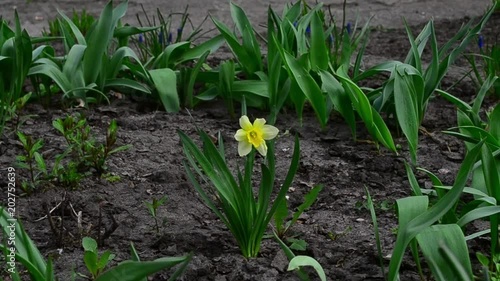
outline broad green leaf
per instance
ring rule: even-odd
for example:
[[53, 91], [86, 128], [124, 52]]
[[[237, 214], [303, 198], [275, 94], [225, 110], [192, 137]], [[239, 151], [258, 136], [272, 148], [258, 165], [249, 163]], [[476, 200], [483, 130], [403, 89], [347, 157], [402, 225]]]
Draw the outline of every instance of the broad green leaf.
[[77, 71], [77, 69], [81, 67], [81, 63], [82, 59], [84, 56], [87, 46], [78, 44], [74, 44], [71, 48], [66, 58], [66, 60], [63, 66], [62, 71], [65, 76], [69, 79], [74, 76]]
[[153, 261], [144, 261], [140, 262], [136, 261], [125, 261], [110, 269], [105, 272], [98, 277], [95, 281], [136, 281], [147, 277], [150, 275], [160, 271], [164, 269], [170, 268], [178, 264], [187, 262], [191, 259], [191, 255], [186, 256], [178, 257], [170, 257], [160, 258]]
[[320, 123], [322, 127], [325, 127], [329, 117], [326, 110], [326, 103], [325, 98], [320, 88], [311, 76], [303, 67], [297, 60], [287, 53], [284, 53], [285, 60], [287, 67], [300, 88], [304, 94], [307, 98], [313, 108]]
[[[106, 88], [125, 88], [132, 89], [143, 92], [148, 94], [151, 93], [150, 89], [141, 83], [137, 81], [125, 78], [113, 78], [115, 79], [110, 79], [106, 80], [104, 85], [102, 85]], [[156, 83], [154, 80], [155, 85], [156, 87]]]
[[[409, 148], [413, 164], [416, 164], [418, 140], [419, 117], [418, 108], [417, 91], [423, 91], [423, 81], [406, 72], [406, 68], [411, 67], [408, 65], [402, 65], [395, 69], [394, 90], [394, 101], [398, 122], [409, 143]], [[418, 83], [420, 87], [416, 85], [414, 79], [418, 79]]]
[[463, 227], [467, 224], [475, 220], [476, 220], [489, 217], [489, 216], [496, 215], [500, 213], [500, 206], [484, 206], [472, 210], [464, 215], [457, 221], [457, 225], [461, 227]]
[[397, 280], [399, 270], [403, 257], [405, 251], [411, 240], [418, 234], [441, 218], [446, 212], [452, 208], [460, 197], [474, 165], [474, 164], [480, 154], [483, 141], [472, 148], [466, 156], [458, 172], [452, 189], [436, 203], [425, 212], [412, 219], [405, 227], [400, 227], [398, 230], [398, 234], [389, 267], [389, 275], [388, 280], [393, 281]]
[[310, 50], [311, 68], [314, 70], [326, 70], [328, 67], [328, 53], [327, 46], [325, 43], [326, 40], [324, 34], [323, 27], [323, 23], [320, 18], [317, 12], [313, 12], [312, 19], [310, 24], [311, 34], [311, 45]]
[[302, 256], [298, 255], [300, 256], [295, 256], [290, 262], [287, 270], [289, 271], [297, 269], [304, 266], [309, 266], [313, 267], [316, 271], [321, 281], [326, 281], [326, 275], [322, 267], [314, 258], [307, 256]]
[[101, 13], [100, 17], [93, 31], [90, 35], [87, 41], [87, 48], [85, 56], [82, 63], [83, 63], [84, 79], [87, 85], [96, 81], [100, 71], [102, 62], [102, 58], [105, 54], [109, 43], [112, 37], [114, 28], [113, 23], [113, 15], [112, 2], [110, 1], [104, 8]]
[[354, 139], [356, 139], [356, 120], [351, 100], [339, 81], [330, 73], [326, 71], [319, 71], [322, 83], [322, 91], [326, 92], [336, 109], [342, 116], [346, 122], [349, 126]]
[[84, 237], [82, 240], [82, 245], [85, 251], [89, 251], [92, 252], [97, 253], [97, 242], [92, 238], [88, 237]]
[[255, 59], [252, 55], [248, 53], [245, 49], [238, 41], [236, 37], [229, 29], [225, 24], [212, 17], [211, 16], [212, 21], [224, 38], [235, 56], [240, 63], [242, 67], [245, 71], [247, 75], [251, 75], [260, 69], [259, 68], [257, 61], [260, 61], [260, 59]]
[[83, 259], [86, 266], [89, 271], [90, 272], [91, 272], [93, 276], [97, 275], [98, 269], [99, 271], [98, 264], [98, 260], [97, 253], [90, 251], [86, 251], [85, 250]]
[[[47, 266], [43, 257], [34, 243], [25, 231], [19, 221], [15, 221], [15, 226], [16, 244], [15, 242], [16, 254], [16, 261], [24, 265], [34, 280], [44, 280], [44, 276], [47, 271]], [[7, 228], [11, 225], [12, 219], [5, 208], [0, 207], [0, 225], [2, 229], [4, 237], [8, 236], [10, 232], [10, 228]], [[0, 250], [5, 251], [7, 247], [2, 243], [0, 246]]]
[[164, 107], [167, 112], [179, 112], [180, 106], [179, 97], [177, 91], [177, 78], [175, 72], [170, 69], [166, 68], [164, 69], [160, 69], [150, 70], [149, 72], [157, 90]]
[[495, 138], [500, 144], [500, 103], [495, 106], [495, 107], [493, 111], [489, 114], [489, 131], [492, 137]]
[[461, 280], [449, 262], [443, 255], [440, 250], [441, 244], [452, 245], [452, 251], [457, 258], [459, 263], [466, 271], [468, 279], [466, 280], [473, 280], [473, 276], [469, 254], [464, 235], [460, 227], [455, 224], [448, 224], [446, 225], [436, 225], [428, 227], [416, 236], [419, 246], [436, 279], [440, 281]]
[[209, 52], [209, 54], [214, 53], [222, 45], [224, 41], [224, 37], [222, 35], [218, 35], [184, 52], [178, 59], [178, 63], [182, 63], [188, 61], [199, 59], [204, 56], [206, 52]]
[[236, 25], [236, 26], [243, 38], [243, 46], [247, 53], [253, 57], [254, 63], [256, 68], [255, 71], [259, 71], [263, 69], [262, 64], [261, 56], [260, 47], [255, 36], [253, 28], [244, 11], [237, 5], [230, 1], [231, 16]]

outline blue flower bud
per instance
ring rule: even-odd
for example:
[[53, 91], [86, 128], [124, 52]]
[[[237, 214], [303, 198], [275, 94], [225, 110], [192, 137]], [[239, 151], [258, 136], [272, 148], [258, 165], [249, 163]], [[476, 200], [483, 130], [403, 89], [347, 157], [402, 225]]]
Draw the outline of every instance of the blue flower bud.
[[305, 32], [306, 32], [306, 35], [309, 35], [311, 33], [311, 29], [309, 25], [308, 25]]
[[164, 32], [160, 31], [158, 36], [158, 40], [160, 44], [163, 44], [164, 38], [163, 37], [163, 33]]
[[144, 39], [143, 34], [139, 34], [138, 38], [138, 42], [141, 43], [145, 42], [144, 41]]
[[346, 26], [346, 28], [348, 35], [351, 35], [352, 31], [352, 27], [351, 22], [348, 22]]
[[479, 35], [478, 40], [478, 45], [479, 49], [482, 49], [484, 46], [484, 37], [483, 35]]
[[294, 21], [293, 25], [296, 29], [298, 25], [298, 22], [296, 21]]
[[172, 34], [170, 31], [169, 33], [167, 41], [167, 44], [171, 44], [172, 42]]
[[334, 40], [334, 36], [331, 34], [329, 34], [328, 39], [330, 44], [333, 44]]

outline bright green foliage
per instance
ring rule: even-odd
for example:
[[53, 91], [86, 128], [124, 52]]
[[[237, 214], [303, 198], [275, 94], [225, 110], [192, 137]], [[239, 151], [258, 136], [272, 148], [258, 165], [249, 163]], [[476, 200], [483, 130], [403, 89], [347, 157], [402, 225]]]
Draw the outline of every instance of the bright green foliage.
[[19, 19], [16, 10], [15, 17], [15, 27], [14, 31], [10, 29], [5, 20], [0, 20], [0, 135], [2, 134], [5, 122], [13, 116], [16, 109], [14, 103], [18, 101], [23, 95], [22, 89], [32, 62], [33, 52], [31, 40], [28, 34], [25, 30], [21, 30]]
[[457, 136], [465, 141], [467, 149], [470, 151], [475, 144], [481, 141], [486, 142], [482, 149], [480, 161], [475, 164], [471, 187], [486, 195], [485, 198], [489, 198], [492, 200], [486, 200], [476, 195], [476, 200], [482, 200], [482, 202], [468, 214], [468, 217], [461, 219], [461, 225], [475, 219], [486, 216], [490, 216], [491, 248], [491, 257], [500, 254], [500, 244], [498, 236], [498, 227], [500, 218], [497, 208], [500, 201], [500, 162], [498, 158], [500, 143], [500, 105], [496, 105], [494, 109], [488, 114], [486, 121], [483, 121], [480, 114], [480, 107], [487, 92], [495, 82], [497, 77], [489, 77], [485, 82], [479, 92], [472, 106], [460, 100], [449, 95], [445, 95], [446, 98], [454, 103], [458, 108], [458, 131], [447, 131], [446, 133]]
[[287, 270], [289, 271], [298, 269], [298, 268], [306, 266], [310, 266], [314, 268], [316, 271], [321, 281], [327, 281], [326, 276], [322, 267], [314, 258], [307, 256], [295, 256], [290, 262]]
[[[369, 94], [377, 111], [395, 115], [402, 130], [408, 140], [412, 161], [416, 163], [416, 153], [418, 146], [418, 129], [424, 117], [429, 101], [440, 85], [441, 81], [457, 58], [461, 56], [470, 41], [477, 37], [491, 15], [494, 9], [489, 9], [477, 24], [472, 27], [472, 21], [462, 27], [452, 39], [451, 39], [439, 49], [433, 21], [429, 22], [415, 39], [407, 24], [405, 24], [411, 46], [410, 50], [404, 62], [392, 61], [384, 62], [369, 69], [354, 78], [356, 82], [383, 72], [390, 72], [391, 76], [380, 89], [376, 89]], [[422, 61], [422, 54], [429, 40], [432, 53], [432, 60], [425, 70]]]
[[[153, 198], [151, 202], [148, 202], [144, 201], [144, 205], [145, 204], [150, 215], [154, 220], [155, 221], [155, 225], [156, 233], [159, 234], [160, 232], [160, 226], [158, 222], [158, 218], [157, 213], [158, 208], [164, 204], [167, 198], [166, 196], [162, 196], [160, 199], [154, 198]], [[164, 225], [166, 221], [164, 221], [162, 225], [163, 226]]]
[[[479, 156], [483, 145], [482, 141], [470, 150], [458, 172], [455, 182], [452, 189], [436, 203], [427, 210], [427, 197], [421, 196], [416, 196], [398, 200], [398, 205], [399, 223], [398, 234], [396, 242], [389, 267], [389, 276], [388, 281], [397, 280], [398, 276], [398, 272], [406, 249], [412, 242], [412, 249], [415, 250], [413, 239], [423, 232], [436, 222], [454, 206], [461, 196], [468, 178], [473, 168], [474, 164]], [[444, 276], [451, 279], [442, 279], [445, 280], [453, 280], [451, 276]], [[464, 255], [468, 258], [468, 253]], [[464, 254], [459, 252], [457, 255]]]
[[100, 176], [106, 171], [106, 162], [109, 157], [114, 154], [128, 149], [130, 145], [116, 146], [118, 126], [115, 120], [112, 120], [107, 130], [106, 138], [104, 143], [98, 143], [93, 136], [89, 126], [83, 116], [76, 118], [69, 116], [64, 119], [57, 119], [53, 121], [53, 125], [56, 130], [60, 132], [67, 142], [67, 146], [61, 154], [56, 155], [53, 161], [53, 165], [49, 166], [47, 161], [40, 152], [44, 142], [40, 140], [35, 141], [31, 136], [27, 136], [20, 132], [17, 133], [18, 137], [22, 144], [24, 149], [24, 154], [17, 157], [17, 166], [27, 170], [29, 174], [29, 181], [23, 183], [22, 187], [25, 192], [29, 194], [40, 184], [50, 184], [55, 183], [60, 184], [65, 187], [76, 188], [81, 179], [90, 174], [92, 169]]
[[53, 121], [54, 128], [60, 132], [64, 137], [68, 145], [67, 153], [72, 154], [79, 167], [88, 169], [93, 168], [100, 176], [106, 169], [105, 163], [110, 155], [129, 149], [131, 145], [116, 146], [118, 126], [115, 119], [111, 121], [107, 131], [105, 143], [98, 143], [92, 135], [91, 132], [90, 127], [86, 122], [84, 116], [80, 115], [78, 120], [71, 116], [64, 119], [57, 119]]
[[[275, 231], [273, 231], [273, 235], [276, 240], [279, 244], [281, 248], [284, 252], [286, 256], [289, 261], [290, 261], [297, 256], [292, 252], [292, 251], [290, 247], [279, 238]], [[297, 267], [293, 269], [290, 270], [294, 270], [302, 281], [310, 281], [309, 275], [301, 267]]]
[[[263, 69], [262, 58], [259, 44], [257, 41], [254, 30], [245, 13], [239, 6], [231, 2], [230, 4], [231, 16], [239, 33], [238, 35], [230, 31], [230, 28], [218, 20], [212, 17], [213, 22], [228, 44], [236, 58], [237, 58], [244, 72], [247, 76], [247, 78], [252, 78], [257, 71], [262, 71]], [[239, 42], [238, 37], [240, 35], [242, 39], [242, 43]]]
[[[257, 196], [253, 191], [252, 179], [255, 156], [255, 148], [246, 157], [246, 162], [243, 173], [239, 171], [236, 178], [231, 174], [225, 159], [223, 143], [219, 141], [219, 147], [215, 146], [210, 137], [205, 133], [200, 131], [203, 147], [202, 151], [185, 133], [178, 131], [184, 148], [184, 153], [187, 159], [184, 164], [188, 177], [207, 206], [219, 217], [232, 233], [238, 243], [244, 257], [256, 257], [259, 252], [263, 236], [271, 219], [276, 211], [281, 200], [285, 200], [285, 196], [292, 182], [298, 167], [299, 157], [299, 141], [296, 137], [294, 151], [288, 173], [273, 203], [271, 201], [271, 196], [275, 182], [275, 168], [274, 143], [269, 144], [265, 164], [261, 165], [261, 178]], [[210, 195], [216, 193], [216, 198]]]
[[[121, 36], [125, 36], [141, 32], [141, 30], [127, 29], [130, 33], [123, 35], [123, 32], [119, 33], [118, 25], [120, 20], [125, 14], [127, 7], [127, 0], [113, 9], [111, 1], [106, 5], [92, 29], [84, 36], [75, 24], [67, 16], [60, 12], [61, 20], [60, 28], [64, 36], [64, 44], [68, 53], [59, 66], [60, 58], [40, 59], [36, 61], [36, 65], [30, 70], [29, 75], [44, 75], [50, 77], [63, 92], [65, 98], [77, 99], [85, 105], [92, 102], [97, 102], [106, 97], [106, 93], [111, 89], [126, 89], [150, 93], [148, 88], [135, 80], [119, 77], [119, 73], [125, 69], [135, 69], [129, 66], [128, 57], [133, 59], [142, 66], [133, 50], [126, 46], [118, 47], [110, 57], [108, 53], [115, 33]], [[139, 77], [148, 78], [147, 74], [143, 67], [134, 72]], [[90, 92], [98, 93], [98, 96], [86, 95]]]
[[97, 242], [93, 238], [87, 237], [82, 238], [82, 245], [84, 249], [84, 262], [87, 268], [91, 275], [91, 279], [94, 280], [102, 274], [107, 266], [115, 257], [109, 250], [105, 251], [100, 257], [97, 248]]
[[[3, 237], [9, 237], [12, 230], [15, 234], [15, 245], [7, 241], [0, 244], [0, 248], [3, 252], [7, 256], [10, 247], [15, 247], [15, 260], [24, 266], [28, 272], [32, 281], [54, 281], [55, 279], [51, 260], [47, 263], [32, 240], [30, 238], [23, 228], [19, 221], [14, 221], [14, 228], [11, 228], [12, 218], [9, 214], [6, 208], [0, 207], [0, 225], [2, 229]], [[14, 264], [15, 272], [11, 274], [13, 280], [21, 280], [20, 274], [16, 264]], [[6, 260], [10, 259], [6, 256]]]
[[27, 136], [18, 130], [17, 135], [23, 147], [24, 151], [24, 155], [20, 155], [16, 157], [16, 165], [21, 168], [28, 170], [29, 178], [29, 182], [24, 182], [21, 186], [26, 193], [30, 194], [37, 185], [41, 175], [45, 175], [47, 172], [47, 170], [45, 162], [39, 151], [43, 146], [43, 140], [33, 140], [32, 136]]

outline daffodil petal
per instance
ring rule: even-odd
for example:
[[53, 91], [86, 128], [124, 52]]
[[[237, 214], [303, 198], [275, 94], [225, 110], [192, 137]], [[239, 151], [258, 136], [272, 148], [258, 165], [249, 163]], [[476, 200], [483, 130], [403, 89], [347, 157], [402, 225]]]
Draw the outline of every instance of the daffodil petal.
[[242, 141], [238, 143], [238, 153], [241, 157], [245, 156], [251, 152], [252, 146], [250, 143], [243, 141]]
[[255, 119], [253, 126], [258, 128], [262, 128], [266, 122], [266, 120], [262, 118], [259, 118]]
[[267, 154], [267, 146], [265, 140], [261, 145], [256, 148], [259, 153], [263, 156], [266, 156]]
[[247, 131], [251, 130], [253, 126], [249, 119], [246, 115], [242, 115], [239, 120], [240, 126], [243, 130]]
[[234, 138], [239, 142], [248, 140], [247, 139], [247, 132], [245, 130], [241, 129], [239, 129], [234, 136]]
[[275, 127], [271, 125], [264, 125], [262, 129], [262, 138], [266, 140], [270, 140], [275, 138], [279, 132], [279, 130]]

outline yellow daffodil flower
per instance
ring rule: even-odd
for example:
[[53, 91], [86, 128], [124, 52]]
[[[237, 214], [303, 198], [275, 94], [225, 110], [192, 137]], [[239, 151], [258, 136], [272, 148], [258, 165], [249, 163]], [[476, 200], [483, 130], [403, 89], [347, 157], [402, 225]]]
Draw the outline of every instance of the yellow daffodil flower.
[[252, 146], [256, 148], [261, 155], [266, 156], [267, 150], [266, 140], [270, 140], [276, 137], [279, 131], [277, 128], [271, 125], [265, 125], [266, 120], [262, 118], [257, 118], [252, 125], [249, 119], [246, 114], [239, 119], [240, 127], [242, 128], [237, 131], [234, 137], [239, 142], [238, 147], [238, 152], [240, 156], [245, 156], [251, 152]]

